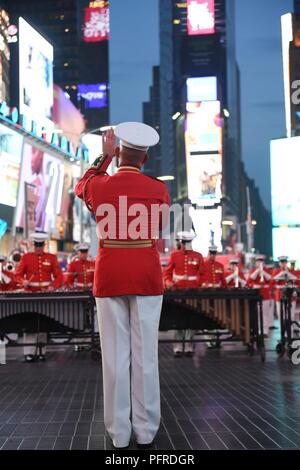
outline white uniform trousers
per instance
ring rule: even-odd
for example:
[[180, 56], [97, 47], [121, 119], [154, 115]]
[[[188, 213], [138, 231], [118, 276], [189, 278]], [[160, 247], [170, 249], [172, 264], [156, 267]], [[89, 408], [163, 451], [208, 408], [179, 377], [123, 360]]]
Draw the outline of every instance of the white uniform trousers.
[[[36, 343], [40, 342], [45, 343], [47, 340], [47, 333], [38, 333], [40, 334], [34, 333], [24, 333], [23, 341], [24, 345], [30, 343]], [[29, 355], [34, 355], [39, 354], [39, 348], [35, 345], [33, 346], [24, 346], [24, 356]], [[46, 346], [42, 348], [42, 354], [46, 354]]]
[[137, 296], [131, 295], [107, 298], [96, 298], [97, 310], [100, 332], [102, 359], [104, 405], [104, 420], [106, 428], [115, 446], [123, 447], [128, 445], [133, 431], [139, 444], [146, 444], [152, 442], [158, 430], [160, 423], [160, 395], [158, 361], [158, 332], [163, 296]]
[[263, 333], [266, 335], [270, 334], [269, 333], [269, 329], [272, 325], [273, 327], [273, 312], [271, 306], [270, 300], [269, 299], [267, 300], [262, 300], [262, 304], [263, 324]]

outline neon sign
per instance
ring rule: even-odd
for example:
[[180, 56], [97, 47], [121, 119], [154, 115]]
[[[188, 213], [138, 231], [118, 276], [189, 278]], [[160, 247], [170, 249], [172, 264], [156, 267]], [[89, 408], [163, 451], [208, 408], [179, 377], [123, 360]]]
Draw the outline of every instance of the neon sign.
[[214, 0], [187, 0], [187, 19], [188, 35], [194, 35], [211, 34], [215, 33], [215, 23], [214, 4]]
[[17, 107], [9, 108], [6, 102], [2, 102], [0, 105], [0, 119], [13, 125], [17, 128], [20, 129], [36, 139], [45, 143], [57, 150], [62, 152], [71, 159], [79, 161], [83, 158], [84, 162], [89, 162], [88, 150], [81, 147], [77, 147], [63, 135], [60, 135], [54, 131], [49, 132], [37, 122], [25, 115], [20, 115]]

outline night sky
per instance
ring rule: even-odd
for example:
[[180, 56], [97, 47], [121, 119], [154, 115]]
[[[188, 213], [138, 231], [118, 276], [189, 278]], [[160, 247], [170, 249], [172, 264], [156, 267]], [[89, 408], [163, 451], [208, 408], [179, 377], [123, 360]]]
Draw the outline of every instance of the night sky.
[[[248, 174], [256, 181], [266, 206], [270, 204], [269, 140], [274, 137], [283, 137], [285, 132], [281, 49], [280, 15], [292, 10], [293, 0], [238, 0], [236, 11], [236, 36], [237, 58], [241, 70], [242, 136], [242, 155]], [[111, 0], [111, 30], [110, 53], [111, 95], [111, 120], [113, 124], [126, 120], [142, 120], [142, 102], [148, 100], [151, 81], [152, 66], [159, 64], [159, 33], [158, 0]]]

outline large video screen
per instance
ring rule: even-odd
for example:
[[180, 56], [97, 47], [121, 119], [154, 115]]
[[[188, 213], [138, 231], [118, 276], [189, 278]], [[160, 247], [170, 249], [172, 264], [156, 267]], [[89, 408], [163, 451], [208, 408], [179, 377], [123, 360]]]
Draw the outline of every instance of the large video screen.
[[300, 266], [300, 246], [299, 242], [300, 238], [300, 228], [281, 227], [279, 228], [273, 228], [273, 257], [276, 262], [279, 256], [288, 256], [292, 260], [296, 260], [298, 269]]
[[187, 102], [217, 101], [217, 77], [191, 77], [193, 78], [188, 78], [186, 82], [187, 86]]
[[79, 104], [82, 98], [84, 101], [84, 105], [85, 109], [90, 108], [102, 108], [107, 106], [107, 88], [106, 84], [102, 83], [96, 84], [78, 84], [78, 90], [77, 97]]
[[222, 228], [221, 224], [222, 216], [222, 211], [221, 207], [214, 209], [197, 209], [191, 208], [190, 213], [193, 223], [195, 229], [196, 237], [193, 241], [192, 244], [194, 250], [199, 252], [205, 257], [208, 253], [208, 247], [213, 244], [217, 246], [219, 251], [222, 251]]
[[[27, 142], [24, 142], [23, 149], [20, 184], [16, 215], [16, 227], [24, 227], [25, 223], [24, 218], [24, 212], [26, 211], [25, 202], [25, 182], [35, 186], [36, 201], [35, 202], [35, 223], [36, 229], [42, 231], [53, 234], [59, 233], [59, 228], [62, 200], [62, 196], [68, 189], [63, 187], [68, 184], [67, 178], [65, 177], [64, 164], [57, 157], [43, 152], [40, 148], [33, 146]], [[67, 213], [67, 209], [64, 209], [64, 217]]]
[[220, 154], [210, 154], [208, 155], [190, 155], [187, 160], [188, 195], [188, 196], [192, 203], [201, 206], [209, 206], [214, 204], [220, 202], [222, 195], [221, 189], [222, 175], [222, 163]]
[[281, 139], [271, 141], [271, 188], [272, 210], [272, 218], [274, 226], [285, 225], [300, 225], [300, 191], [299, 178], [300, 162], [299, 158], [300, 154], [300, 137]]
[[20, 113], [27, 115], [36, 121], [45, 121], [49, 126], [52, 114], [53, 100], [53, 46], [41, 35], [22, 18], [19, 18], [19, 103]]
[[204, 101], [202, 102], [188, 102], [186, 106], [187, 111], [186, 124], [186, 144], [189, 154], [192, 153], [213, 151], [217, 152], [221, 150], [222, 144], [222, 123], [220, 115], [220, 101]]
[[23, 138], [21, 135], [5, 126], [0, 124], [0, 203], [9, 206], [16, 207], [20, 170], [21, 154], [22, 150]]
[[109, 9], [107, 0], [106, 1], [98, 2], [100, 6], [92, 6], [84, 9], [84, 23], [82, 28], [83, 32], [83, 42], [98, 42], [110, 39], [109, 38], [109, 34], [110, 30], [109, 25]]
[[215, 4], [214, 0], [187, 0], [187, 23], [188, 35], [196, 35], [211, 34], [215, 33], [215, 14], [214, 10]]

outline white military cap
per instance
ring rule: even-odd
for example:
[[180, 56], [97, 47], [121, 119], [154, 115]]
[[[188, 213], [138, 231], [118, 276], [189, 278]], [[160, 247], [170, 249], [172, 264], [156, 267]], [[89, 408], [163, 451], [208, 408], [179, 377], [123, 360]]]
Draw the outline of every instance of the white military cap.
[[208, 251], [211, 253], [216, 253], [218, 251], [218, 247], [215, 245], [211, 245], [210, 247], [209, 245]]
[[4, 262], [6, 259], [7, 258], [3, 255], [0, 255], [0, 262]]
[[85, 243], [79, 243], [75, 246], [75, 250], [78, 251], [88, 251], [89, 249], [89, 244]]
[[156, 145], [159, 141], [159, 135], [155, 129], [143, 123], [137, 122], [125, 122], [116, 126], [114, 130], [115, 135], [120, 139], [120, 144], [126, 147], [142, 151], [147, 151], [150, 146]]
[[261, 261], [265, 260], [265, 255], [261, 254], [257, 254], [255, 257], [256, 262], [257, 261]]
[[282, 255], [283, 256], [279, 256], [278, 259], [280, 261], [287, 261], [288, 260], [288, 256]]
[[230, 264], [238, 264], [240, 263], [240, 259], [238, 258], [231, 258], [229, 261]]
[[193, 232], [185, 231], [181, 231], [177, 233], [177, 239], [183, 241], [187, 241], [187, 242], [191, 241], [195, 238], [195, 234]]
[[30, 239], [35, 243], [42, 243], [49, 239], [49, 238], [48, 234], [45, 233], [35, 232], [30, 235]]

